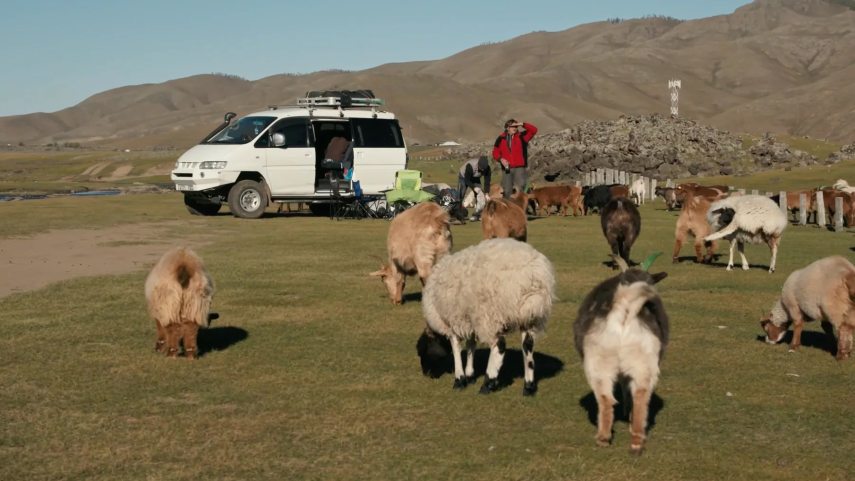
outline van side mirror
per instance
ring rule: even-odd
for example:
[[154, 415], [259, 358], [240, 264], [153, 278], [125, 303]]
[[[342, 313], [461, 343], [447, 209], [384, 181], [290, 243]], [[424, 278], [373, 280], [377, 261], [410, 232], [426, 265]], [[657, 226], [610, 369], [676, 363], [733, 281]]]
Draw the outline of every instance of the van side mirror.
[[274, 147], [282, 147], [286, 145], [286, 138], [285, 133], [277, 132], [271, 135], [271, 142]]

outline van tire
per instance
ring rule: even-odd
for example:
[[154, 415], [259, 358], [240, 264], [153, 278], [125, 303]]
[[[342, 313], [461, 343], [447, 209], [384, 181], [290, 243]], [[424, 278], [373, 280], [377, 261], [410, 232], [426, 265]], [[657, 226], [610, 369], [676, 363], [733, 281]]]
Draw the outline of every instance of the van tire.
[[242, 218], [258, 218], [263, 215], [267, 204], [267, 196], [265, 191], [261, 184], [252, 180], [243, 180], [234, 184], [229, 192], [228, 199], [229, 208], [234, 216]]
[[206, 216], [211, 216], [215, 215], [221, 210], [221, 203], [215, 203], [199, 202], [195, 199], [186, 195], [184, 197], [184, 203], [189, 213], [193, 215]]

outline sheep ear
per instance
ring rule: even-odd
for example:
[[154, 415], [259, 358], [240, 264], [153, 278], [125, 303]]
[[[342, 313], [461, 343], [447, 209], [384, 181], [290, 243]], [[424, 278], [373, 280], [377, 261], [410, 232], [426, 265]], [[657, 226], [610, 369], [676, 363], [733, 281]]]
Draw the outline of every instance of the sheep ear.
[[621, 272], [626, 272], [629, 268], [629, 267], [625, 260], [619, 256], [614, 254], [610, 254], [610, 255], [620, 269]]
[[652, 274], [651, 277], [652, 277], [654, 282], [653, 283], [655, 284], [661, 281], [667, 277], [667, 272], [659, 272], [661, 273]]
[[640, 268], [644, 271], [648, 271], [652, 264], [658, 257], [662, 255], [662, 251], [657, 251], [648, 256], [642, 263]]

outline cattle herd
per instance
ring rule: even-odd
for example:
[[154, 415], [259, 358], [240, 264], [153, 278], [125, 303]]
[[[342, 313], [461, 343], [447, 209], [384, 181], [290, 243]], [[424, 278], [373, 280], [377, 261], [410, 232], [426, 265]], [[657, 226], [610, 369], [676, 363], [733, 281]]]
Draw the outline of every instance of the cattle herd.
[[[619, 273], [601, 282], [582, 300], [574, 326], [575, 347], [582, 357], [584, 373], [598, 403], [597, 444], [611, 444], [615, 382], [632, 398], [630, 430], [632, 452], [640, 453], [644, 445], [648, 405], [659, 377], [659, 364], [669, 338], [669, 320], [655, 285], [668, 274], [648, 272], [658, 252], [637, 265], [630, 260], [630, 251], [641, 230], [641, 215], [636, 204], [645, 198], [644, 185], [549, 186], [503, 198], [500, 192], [492, 191], [481, 213], [483, 241], [453, 253], [449, 213], [433, 202], [420, 203], [398, 214], [390, 223], [386, 244], [388, 260], [370, 275], [382, 278], [392, 304], [401, 304], [407, 276], [417, 275], [422, 285], [422, 310], [426, 326], [417, 346], [424, 374], [437, 372], [432, 366], [443, 364], [450, 354], [453, 359], [454, 389], [463, 389], [475, 381], [474, 348], [481, 341], [491, 349], [480, 393], [489, 393], [499, 388], [498, 378], [506, 348], [505, 335], [520, 331], [523, 356], [524, 396], [537, 392], [533, 351], [536, 338], [545, 330], [554, 299], [555, 275], [551, 261], [527, 243], [527, 212], [546, 215], [553, 209], [562, 214], [586, 215], [598, 210], [604, 235]], [[695, 259], [700, 263], [712, 261], [718, 240], [727, 239], [730, 244], [729, 271], [734, 266], [734, 249], [739, 252], [744, 270], [750, 269], [744, 253], [744, 243], [763, 243], [771, 249], [769, 272], [774, 273], [779, 243], [789, 220], [774, 200], [764, 196], [731, 193], [726, 186], [690, 183], [655, 190], [670, 210], [679, 208], [672, 261], [678, 262], [681, 248], [689, 236], [694, 238]], [[805, 319], [826, 320], [837, 330], [839, 361], [851, 355], [855, 322], [855, 267], [841, 255], [820, 259], [788, 276], [780, 296], [761, 325], [769, 343], [778, 343], [791, 325], [794, 331], [791, 349], [798, 348]], [[157, 325], [156, 349], [177, 358], [182, 340], [187, 358], [196, 358], [196, 332], [207, 324], [214, 285], [200, 258], [188, 248], [177, 248], [167, 252], [150, 273], [144, 285], [149, 313]], [[855, 213], [848, 193], [838, 181], [837, 188], [828, 190], [828, 200], [845, 195], [849, 226]]]

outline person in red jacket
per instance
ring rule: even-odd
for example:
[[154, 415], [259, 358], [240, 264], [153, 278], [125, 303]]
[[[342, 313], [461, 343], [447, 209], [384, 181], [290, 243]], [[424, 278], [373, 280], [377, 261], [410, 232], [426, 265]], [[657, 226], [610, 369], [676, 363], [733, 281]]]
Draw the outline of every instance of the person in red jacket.
[[524, 191], [527, 181], [527, 171], [528, 155], [527, 151], [528, 143], [537, 132], [537, 128], [532, 124], [511, 119], [505, 122], [504, 132], [498, 136], [494, 144], [492, 155], [493, 159], [501, 164], [503, 175], [501, 183], [505, 198], [510, 198], [514, 188], [521, 192]]

